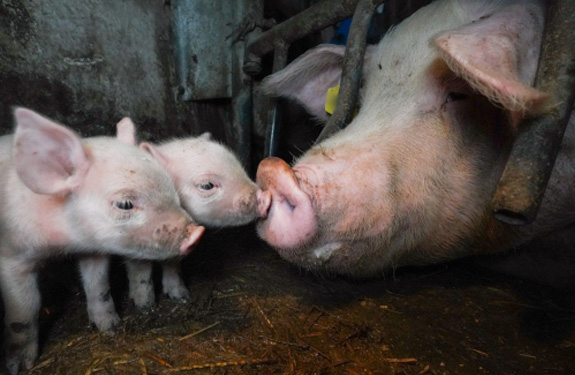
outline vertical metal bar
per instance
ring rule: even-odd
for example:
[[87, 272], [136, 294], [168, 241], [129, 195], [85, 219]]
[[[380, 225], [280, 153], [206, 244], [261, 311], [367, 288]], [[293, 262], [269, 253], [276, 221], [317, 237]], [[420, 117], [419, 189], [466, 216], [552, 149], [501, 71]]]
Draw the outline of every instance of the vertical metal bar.
[[495, 218], [503, 222], [515, 225], [529, 224], [535, 219], [554, 165], [575, 99], [575, 20], [575, 3], [571, 0], [558, 0], [551, 3], [547, 14], [546, 27], [542, 44], [542, 49], [535, 86], [539, 89], [550, 94], [552, 102], [557, 104], [552, 111], [541, 116], [524, 121], [517, 136], [498, 186], [492, 201]]
[[189, 69], [187, 36], [186, 32], [188, 28], [185, 16], [184, 8], [185, 4], [183, 0], [174, 0], [172, 3], [172, 22], [174, 33], [174, 49], [176, 60], [176, 67], [178, 83], [178, 87], [177, 96], [179, 100], [186, 101], [190, 101], [192, 96], [188, 86], [189, 73]]
[[[264, 153], [265, 157], [275, 156], [277, 153], [279, 138], [281, 130], [280, 113], [276, 100], [273, 100], [272, 104], [273, 108], [269, 109], [268, 124], [266, 135], [266, 141]], [[284, 43], [283, 41], [279, 41], [276, 45], [274, 53], [273, 72], [276, 72], [286, 67], [289, 44]]]
[[371, 18], [377, 6], [384, 1], [379, 0], [361, 0], [357, 5], [351, 25], [344, 59], [342, 75], [336, 109], [317, 139], [316, 143], [320, 142], [339, 130], [344, 128], [351, 121], [357, 102], [357, 98], [361, 82], [362, 74], [363, 61], [366, 45], [366, 38]]
[[[232, 102], [233, 112], [233, 122], [230, 131], [236, 145], [235, 150], [243, 166], [249, 171], [251, 155], [251, 132], [253, 120], [253, 98], [252, 81], [251, 77], [246, 75], [243, 68], [247, 57], [247, 45], [261, 34], [261, 30], [258, 28], [248, 34], [245, 41], [237, 42], [234, 46], [234, 55], [232, 88], [233, 98]], [[238, 2], [231, 3], [236, 7], [235, 12], [238, 16], [245, 17], [249, 11], [257, 19], [263, 19], [263, 0], [248, 0], [246, 3]]]

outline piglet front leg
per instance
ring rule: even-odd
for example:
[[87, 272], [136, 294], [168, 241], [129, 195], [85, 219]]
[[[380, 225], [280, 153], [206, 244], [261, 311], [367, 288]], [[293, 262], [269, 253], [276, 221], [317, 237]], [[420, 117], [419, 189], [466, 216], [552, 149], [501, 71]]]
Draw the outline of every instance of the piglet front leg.
[[41, 301], [39, 289], [37, 283], [37, 274], [35, 270], [36, 263], [8, 257], [0, 257], [0, 280], [5, 308], [5, 329], [4, 344], [6, 352], [6, 366], [10, 374], [15, 375], [21, 370], [27, 370], [31, 369], [38, 354], [38, 317]]
[[90, 256], [82, 257], [79, 261], [80, 272], [87, 301], [87, 310], [89, 319], [97, 328], [100, 332], [111, 332], [122, 322], [116, 312], [113, 300], [110, 293], [109, 278], [109, 268], [110, 258], [105, 255], [92, 255]]
[[[148, 311], [155, 305], [155, 299], [152, 278], [152, 265], [151, 261], [131, 259], [126, 261], [126, 266], [129, 283], [129, 295], [138, 309], [142, 311]], [[162, 287], [163, 293], [169, 296], [169, 298], [176, 300], [185, 300], [189, 299], [190, 295], [181, 277], [180, 270], [180, 263], [179, 259], [169, 259], [162, 264]]]
[[155, 306], [155, 296], [152, 275], [153, 267], [152, 262], [144, 260], [131, 259], [126, 261], [127, 276], [129, 281], [129, 295], [132, 300], [138, 309], [142, 311], [149, 311]]
[[179, 260], [175, 259], [165, 261], [162, 267], [162, 283], [163, 293], [167, 295], [172, 299], [177, 300], [182, 300], [184, 301], [189, 299], [190, 295], [189, 291], [185, 285], [180, 272], [180, 264]]

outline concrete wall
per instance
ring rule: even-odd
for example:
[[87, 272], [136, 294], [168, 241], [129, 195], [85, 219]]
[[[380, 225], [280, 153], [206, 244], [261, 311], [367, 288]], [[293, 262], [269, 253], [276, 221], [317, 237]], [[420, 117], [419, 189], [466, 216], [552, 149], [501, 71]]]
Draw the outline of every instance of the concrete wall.
[[176, 100], [176, 85], [171, 27], [171, 9], [168, 1], [156, 0], [0, 0], [0, 134], [9, 133], [13, 127], [11, 108], [16, 105], [26, 106], [74, 128], [84, 136], [114, 134], [114, 124], [125, 116], [130, 116], [137, 124], [144, 140], [157, 140], [176, 135], [195, 134], [209, 130], [219, 139], [225, 140], [225, 126], [231, 119], [231, 109], [227, 101], [196, 103], [183, 103]]

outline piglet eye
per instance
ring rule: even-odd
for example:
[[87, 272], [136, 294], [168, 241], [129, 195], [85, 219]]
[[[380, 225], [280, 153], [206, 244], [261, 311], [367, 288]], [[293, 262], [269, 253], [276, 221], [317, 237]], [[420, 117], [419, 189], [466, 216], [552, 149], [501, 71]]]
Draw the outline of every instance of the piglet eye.
[[128, 200], [124, 201], [116, 201], [115, 204], [116, 207], [123, 210], [130, 210], [134, 208], [134, 206], [132, 202]]
[[199, 188], [200, 190], [204, 190], [206, 191], [210, 190], [214, 188], [214, 184], [210, 182], [205, 183], [201, 184], [200, 183]]

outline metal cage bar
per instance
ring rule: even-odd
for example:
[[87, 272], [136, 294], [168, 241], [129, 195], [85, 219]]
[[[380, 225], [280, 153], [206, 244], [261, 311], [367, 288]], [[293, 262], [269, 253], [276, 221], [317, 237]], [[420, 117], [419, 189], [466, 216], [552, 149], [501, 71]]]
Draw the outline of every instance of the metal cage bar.
[[[248, 45], [244, 70], [246, 74], [255, 75], [261, 72], [261, 56], [274, 50], [274, 72], [285, 66], [287, 59], [287, 50], [292, 42], [313, 32], [321, 30], [353, 15], [344, 61], [338, 107], [318, 138], [317, 142], [344, 127], [351, 119], [356, 104], [361, 78], [361, 70], [356, 67], [361, 66], [365, 49], [367, 32], [370, 20], [377, 6], [383, 2], [382, 0], [352, 0], [336, 1], [330, 0], [319, 3], [296, 15], [259, 36], [258, 38]], [[276, 154], [280, 128], [277, 104], [270, 111], [264, 154], [267, 158]]]
[[508, 224], [519, 225], [529, 224], [535, 220], [542, 198], [550, 177], [573, 106], [575, 97], [575, 13], [575, 3], [571, 0], [558, 0], [551, 3], [547, 13], [546, 26], [542, 44], [542, 49], [535, 86], [542, 91], [550, 94], [552, 103], [556, 104], [551, 112], [538, 117], [528, 119], [521, 124], [519, 132], [514, 143], [498, 186], [492, 199], [494, 214], [497, 219]]
[[256, 40], [248, 45], [248, 54], [256, 57], [260, 57], [274, 50], [279, 41], [289, 44], [316, 31], [318, 31], [343, 20], [351, 16], [360, 0], [328, 0], [316, 4], [276, 26], [264, 33]]
[[378, 0], [361, 0], [358, 4], [352, 21], [344, 58], [343, 68], [339, 94], [335, 111], [318, 137], [316, 143], [320, 142], [339, 130], [343, 129], [351, 120], [356, 107], [358, 95], [362, 77], [363, 58], [365, 53], [367, 33], [372, 16], [377, 6], [384, 1]]

